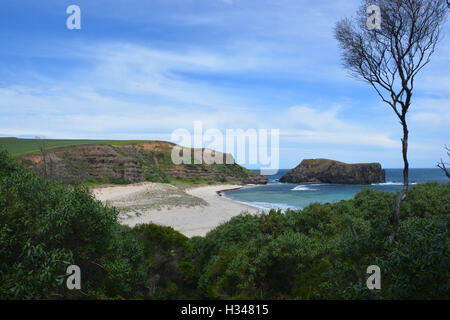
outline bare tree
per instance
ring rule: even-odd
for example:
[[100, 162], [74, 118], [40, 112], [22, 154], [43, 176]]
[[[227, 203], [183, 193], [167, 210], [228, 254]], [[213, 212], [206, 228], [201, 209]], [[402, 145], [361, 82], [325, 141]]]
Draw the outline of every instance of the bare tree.
[[[404, 165], [403, 176], [403, 188], [396, 200], [393, 218], [393, 225], [390, 240], [394, 241], [399, 225], [399, 213], [402, 201], [406, 198], [409, 183], [408, 179], [409, 167], [407, 154], [408, 150], [408, 129], [406, 116], [411, 104], [413, 94], [415, 77], [429, 61], [439, 40], [442, 26], [445, 21], [447, 12], [447, 3], [441, 0], [363, 0], [356, 20], [344, 19], [337, 23], [335, 30], [335, 37], [338, 41], [342, 52], [343, 66], [348, 69], [354, 77], [370, 84], [381, 98], [395, 113], [403, 127], [402, 152]], [[376, 28], [369, 28], [368, 21], [368, 8], [375, 4], [380, 10], [381, 23]]]
[[37, 136], [34, 138], [37, 140], [39, 148], [40, 153], [42, 157], [43, 163], [42, 173], [45, 177], [52, 176], [53, 174], [53, 161], [51, 156], [49, 153], [47, 145], [45, 139]]
[[48, 150], [44, 139], [41, 139], [41, 137], [37, 136], [35, 138], [38, 144], [40, 153], [41, 154], [43, 163], [42, 173], [46, 178], [48, 175], [48, 169], [47, 171], [48, 166], [47, 162]]
[[[449, 169], [445, 166], [449, 165], [450, 167], [450, 164], [449, 163], [445, 163], [444, 160], [441, 159], [440, 164], [439, 162], [437, 166], [443, 170], [448, 178], [450, 179], [450, 174]], [[444, 148], [447, 152], [448, 157], [450, 158], [450, 148], [446, 146]]]

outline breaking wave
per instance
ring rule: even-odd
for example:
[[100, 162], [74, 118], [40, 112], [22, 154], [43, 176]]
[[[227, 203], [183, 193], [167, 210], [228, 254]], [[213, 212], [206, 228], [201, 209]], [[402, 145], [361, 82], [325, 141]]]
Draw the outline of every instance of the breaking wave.
[[311, 188], [310, 186], [300, 185], [297, 186], [290, 190], [293, 191], [317, 191], [318, 189]]

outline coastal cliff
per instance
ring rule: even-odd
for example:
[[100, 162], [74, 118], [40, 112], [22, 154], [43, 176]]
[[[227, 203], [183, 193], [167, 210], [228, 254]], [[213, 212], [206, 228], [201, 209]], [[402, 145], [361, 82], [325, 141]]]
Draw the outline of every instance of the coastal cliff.
[[385, 172], [379, 163], [347, 164], [345, 163], [327, 159], [305, 159], [297, 167], [291, 170], [284, 176], [280, 180], [280, 182], [291, 183], [322, 183], [345, 184], [360, 184], [385, 183]]
[[[113, 144], [106, 144], [84, 145], [60, 148], [46, 152], [44, 156], [42, 153], [22, 156], [15, 160], [34, 172], [46, 175], [69, 184], [76, 183], [107, 184], [105, 183], [120, 184], [135, 183], [144, 181], [169, 183], [175, 180], [197, 183], [221, 183], [246, 184], [267, 184], [267, 178], [253, 171], [247, 169], [235, 163], [229, 164], [207, 164], [203, 162], [199, 164], [183, 164], [175, 165], [171, 158], [172, 151], [177, 145], [168, 142], [154, 141], [124, 144], [119, 143]], [[233, 159], [231, 155], [227, 154], [216, 153], [218, 158], [221, 154], [225, 158]], [[192, 152], [192, 161], [196, 158], [193, 149], [186, 149]]]

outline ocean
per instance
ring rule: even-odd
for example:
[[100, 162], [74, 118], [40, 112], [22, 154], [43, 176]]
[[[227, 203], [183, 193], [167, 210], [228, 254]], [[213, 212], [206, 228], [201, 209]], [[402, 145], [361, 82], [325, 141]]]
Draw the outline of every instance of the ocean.
[[[268, 176], [270, 182], [264, 186], [247, 187], [242, 189], [224, 192], [223, 196], [242, 203], [267, 211], [271, 209], [300, 209], [314, 202], [325, 203], [351, 199], [360, 191], [365, 188], [371, 188], [377, 190], [391, 192], [395, 193], [402, 188], [403, 173], [403, 169], [386, 169], [386, 183], [367, 185], [348, 185], [326, 184], [310, 184], [306, 185], [298, 184], [281, 183], [277, 181], [290, 170], [279, 170], [278, 175]], [[419, 183], [423, 183], [431, 181], [436, 181], [440, 183], [449, 183], [450, 181], [441, 169], [410, 169], [409, 176], [411, 186]]]

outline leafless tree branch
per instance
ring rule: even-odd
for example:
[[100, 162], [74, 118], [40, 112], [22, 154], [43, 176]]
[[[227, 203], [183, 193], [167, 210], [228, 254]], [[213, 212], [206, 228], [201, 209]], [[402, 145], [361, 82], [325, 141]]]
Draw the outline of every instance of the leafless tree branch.
[[48, 176], [48, 150], [46, 144], [45, 139], [41, 139], [40, 137], [36, 137], [36, 139], [38, 142], [40, 154], [41, 154], [43, 162], [42, 174], [46, 177]]
[[[447, 177], [450, 179], [450, 173], [448, 168], [446, 167], [449, 166], [450, 166], [450, 164], [448, 163], [446, 163], [441, 159], [440, 163], [438, 163], [438, 167], [443, 170]], [[447, 154], [450, 160], [450, 148], [446, 146], [444, 148], [447, 152]]]

